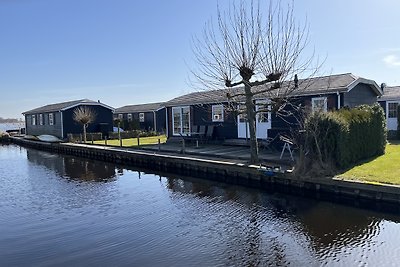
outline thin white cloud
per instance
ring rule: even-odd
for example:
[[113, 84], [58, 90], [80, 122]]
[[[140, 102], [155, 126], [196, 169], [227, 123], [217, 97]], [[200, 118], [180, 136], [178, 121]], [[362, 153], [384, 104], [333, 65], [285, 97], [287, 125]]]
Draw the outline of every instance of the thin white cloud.
[[400, 57], [394, 54], [390, 54], [392, 55], [388, 55], [383, 58], [383, 60], [386, 64], [387, 65], [391, 67], [399, 67], [400, 65]]

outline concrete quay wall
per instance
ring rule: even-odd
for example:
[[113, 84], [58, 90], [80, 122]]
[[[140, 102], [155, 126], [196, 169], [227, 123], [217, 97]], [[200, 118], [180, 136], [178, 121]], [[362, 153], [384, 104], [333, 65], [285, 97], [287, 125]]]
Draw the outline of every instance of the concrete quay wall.
[[400, 204], [400, 187], [393, 185], [383, 185], [373, 184], [330, 178], [323, 178], [301, 179], [293, 177], [290, 173], [278, 173], [272, 176], [268, 175], [265, 171], [261, 171], [257, 166], [251, 166], [228, 161], [199, 158], [189, 156], [172, 154], [149, 152], [141, 150], [137, 150], [90, 145], [66, 143], [47, 143], [19, 138], [12, 138], [12, 142], [20, 145], [42, 150], [88, 158], [132, 166], [143, 169], [154, 171], [154, 173], [167, 173], [212, 180], [227, 183], [264, 189], [274, 191], [304, 195], [312, 195], [326, 199], [337, 198], [344, 198], [352, 200], [366, 200], [380, 203], [385, 202], [395, 204]]

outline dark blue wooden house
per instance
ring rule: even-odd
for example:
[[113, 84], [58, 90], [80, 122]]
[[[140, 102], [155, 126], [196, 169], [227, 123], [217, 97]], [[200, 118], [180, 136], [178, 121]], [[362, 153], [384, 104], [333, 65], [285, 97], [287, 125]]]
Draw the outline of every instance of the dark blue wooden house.
[[96, 116], [95, 121], [90, 124], [87, 129], [87, 133], [94, 132], [101, 132], [106, 135], [113, 130], [113, 108], [98, 101], [94, 101], [86, 99], [71, 101], [47, 105], [24, 112], [26, 128], [26, 134], [36, 136], [46, 134], [55, 136], [61, 139], [67, 138], [67, 134], [77, 134], [82, 133], [82, 125], [74, 121], [73, 114], [75, 108], [82, 106], [86, 106], [91, 108], [95, 112]]
[[387, 87], [382, 86], [383, 94], [382, 96], [378, 98], [378, 101], [380, 105], [381, 105], [385, 112], [387, 123], [387, 127], [390, 136], [394, 136], [396, 130], [397, 132], [398, 126], [398, 118], [397, 120], [398, 114], [398, 106], [400, 103], [400, 86], [385, 86]]
[[118, 119], [122, 120], [124, 125], [128, 125], [133, 122], [136, 128], [146, 131], [155, 131], [159, 133], [165, 133], [166, 129], [166, 109], [163, 103], [151, 103], [145, 104], [129, 105], [121, 107], [116, 109], [114, 113], [114, 119]]
[[[232, 89], [220, 89], [195, 92], [175, 98], [165, 103], [167, 116], [167, 137], [189, 136], [197, 130], [199, 125], [212, 126], [213, 130], [212, 139], [223, 139], [248, 138], [248, 124], [244, 115], [237, 115], [230, 107], [233, 102], [228, 102], [227, 93], [232, 93]], [[291, 93], [285, 96], [295, 105], [301, 105], [312, 110], [320, 110], [324, 111], [356, 106], [362, 104], [372, 104], [377, 102], [377, 97], [382, 95], [382, 91], [375, 81], [355, 76], [351, 73], [347, 73], [300, 80], [296, 90], [287, 90]], [[295, 123], [294, 116], [283, 118], [270, 112], [259, 112], [256, 119], [256, 130], [257, 138], [262, 139], [276, 136], [279, 132], [291, 129]], [[256, 109], [267, 104], [273, 98], [277, 98], [286, 87], [294, 86], [294, 82], [284, 82], [279, 92], [274, 91], [257, 95], [255, 102]], [[232, 94], [244, 92], [243, 88], [239, 88]], [[237, 106], [245, 100], [238, 98]], [[265, 87], [260, 87], [254, 89], [264, 91]]]

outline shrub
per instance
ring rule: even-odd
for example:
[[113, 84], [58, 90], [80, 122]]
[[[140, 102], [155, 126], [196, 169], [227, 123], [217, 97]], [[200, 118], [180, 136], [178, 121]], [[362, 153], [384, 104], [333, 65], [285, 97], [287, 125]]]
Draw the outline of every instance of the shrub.
[[0, 141], [7, 141], [9, 138], [10, 137], [8, 133], [6, 132], [1, 132], [0, 130]]
[[351, 109], [342, 109], [338, 111], [323, 113], [312, 113], [305, 121], [305, 129], [304, 146], [309, 162], [317, 161], [322, 166], [333, 166], [339, 168], [345, 168], [363, 159], [383, 154], [385, 149], [387, 135], [386, 126], [386, 122], [383, 109], [377, 104], [372, 106], [364, 105]]

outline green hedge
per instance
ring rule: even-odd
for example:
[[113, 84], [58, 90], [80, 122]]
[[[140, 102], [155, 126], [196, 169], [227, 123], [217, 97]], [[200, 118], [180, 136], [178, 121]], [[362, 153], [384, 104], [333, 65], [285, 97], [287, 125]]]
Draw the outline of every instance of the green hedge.
[[305, 120], [305, 146], [309, 154], [308, 157], [312, 160], [317, 160], [326, 163], [333, 163], [336, 167], [343, 168], [347, 167], [363, 159], [383, 154], [385, 149], [387, 135], [386, 122], [383, 109], [377, 104], [372, 106], [364, 105], [351, 109], [342, 109], [338, 111], [323, 113], [313, 113]]
[[[133, 130], [131, 131], [126, 131], [120, 132], [121, 137], [122, 139], [131, 138], [144, 137], [155, 136], [158, 134], [155, 132], [151, 131]], [[111, 132], [113, 133], [109, 133], [109, 139], [118, 139], [118, 133], [116, 132]]]

